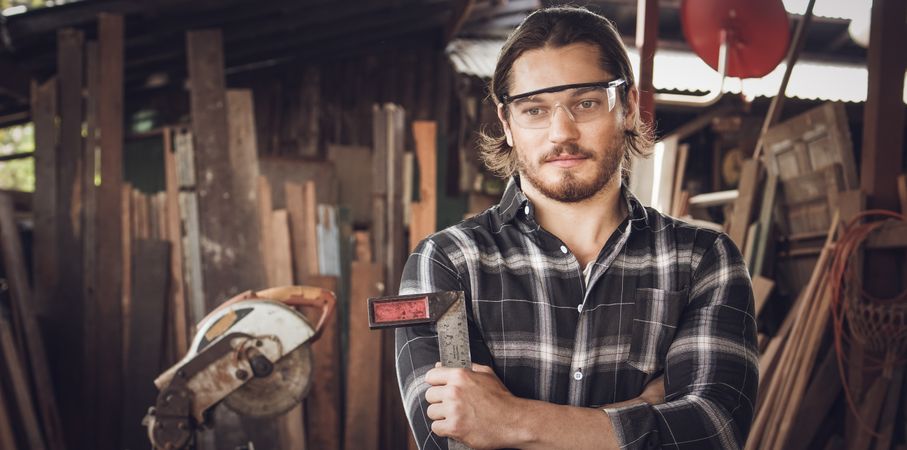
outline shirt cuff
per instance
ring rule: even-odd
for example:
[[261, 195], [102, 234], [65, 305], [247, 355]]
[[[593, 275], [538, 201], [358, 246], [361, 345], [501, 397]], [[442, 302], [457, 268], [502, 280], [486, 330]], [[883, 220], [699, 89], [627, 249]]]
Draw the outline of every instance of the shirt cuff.
[[641, 403], [622, 407], [602, 409], [610, 418], [616, 439], [621, 449], [649, 449], [660, 448], [659, 433], [652, 406], [645, 403]]

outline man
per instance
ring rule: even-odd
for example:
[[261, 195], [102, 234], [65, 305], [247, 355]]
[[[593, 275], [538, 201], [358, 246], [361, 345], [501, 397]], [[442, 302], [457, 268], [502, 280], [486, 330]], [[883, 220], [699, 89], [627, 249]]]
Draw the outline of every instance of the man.
[[600, 448], [742, 448], [753, 417], [758, 374], [751, 284], [741, 256], [726, 235], [700, 229], [641, 206], [621, 182], [630, 153], [643, 154], [651, 145], [651, 134], [638, 118], [638, 93], [625, 49], [616, 30], [606, 19], [580, 8], [551, 8], [531, 14], [504, 45], [490, 86], [504, 136], [483, 136], [483, 159], [490, 168], [512, 178], [499, 205], [424, 240], [409, 258], [404, 271], [400, 294], [455, 290], [465, 291], [474, 369], [440, 368], [437, 344], [432, 326], [397, 330], [397, 368], [403, 398], [418, 445], [424, 449], [445, 448], [445, 437], [455, 438], [474, 448], [573, 449]]

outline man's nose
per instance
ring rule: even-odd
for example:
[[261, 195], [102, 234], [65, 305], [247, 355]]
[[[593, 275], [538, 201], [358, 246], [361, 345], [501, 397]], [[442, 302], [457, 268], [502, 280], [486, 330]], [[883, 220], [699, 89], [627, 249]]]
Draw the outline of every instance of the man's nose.
[[568, 110], [558, 104], [554, 109], [549, 127], [549, 141], [557, 144], [575, 141], [579, 136], [579, 131], [574, 119]]

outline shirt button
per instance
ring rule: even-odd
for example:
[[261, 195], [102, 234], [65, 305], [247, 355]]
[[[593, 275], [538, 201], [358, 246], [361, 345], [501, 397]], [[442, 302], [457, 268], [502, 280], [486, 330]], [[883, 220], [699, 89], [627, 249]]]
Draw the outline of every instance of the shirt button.
[[568, 250], [566, 246], [562, 245], [560, 248], [560, 250], [563, 252], [561, 253], [567, 254], [568, 252]]
[[526, 215], [529, 215], [530, 209], [529, 205], [525, 206], [524, 211]]
[[583, 304], [579, 304], [581, 305], [578, 305], [577, 309], [579, 313], [582, 313], [583, 311]]
[[582, 375], [581, 371], [577, 370], [573, 375], [574, 379], [578, 381], [582, 379], [583, 377], [583, 373]]

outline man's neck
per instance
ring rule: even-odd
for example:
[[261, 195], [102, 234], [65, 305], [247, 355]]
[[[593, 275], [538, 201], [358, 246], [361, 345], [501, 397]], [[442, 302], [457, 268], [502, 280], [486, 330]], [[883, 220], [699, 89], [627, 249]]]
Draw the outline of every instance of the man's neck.
[[534, 207], [536, 220], [541, 226], [564, 242], [579, 260], [582, 268], [595, 259], [604, 245], [623, 220], [627, 213], [621, 191], [621, 178], [617, 176], [599, 192], [586, 200], [573, 203], [560, 202], [545, 196], [524, 179], [522, 185], [523, 191]]

